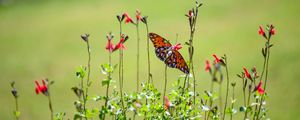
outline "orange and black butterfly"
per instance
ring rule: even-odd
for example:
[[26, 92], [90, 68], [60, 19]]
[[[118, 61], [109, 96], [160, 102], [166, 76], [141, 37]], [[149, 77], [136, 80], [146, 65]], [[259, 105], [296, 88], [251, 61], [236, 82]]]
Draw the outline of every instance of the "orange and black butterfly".
[[176, 50], [171, 48], [173, 47], [172, 46], [170, 42], [162, 37], [154, 33], [149, 33], [150, 40], [151, 40], [155, 48], [155, 52], [157, 57], [164, 62], [167, 66], [172, 68], [176, 68], [180, 70], [186, 74], [189, 74], [189, 69], [184, 59], [180, 53]]

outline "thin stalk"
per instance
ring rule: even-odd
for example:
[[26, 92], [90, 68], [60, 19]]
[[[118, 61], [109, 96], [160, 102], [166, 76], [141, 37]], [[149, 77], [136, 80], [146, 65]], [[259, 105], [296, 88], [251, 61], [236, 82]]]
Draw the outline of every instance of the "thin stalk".
[[49, 107], [51, 114], [51, 120], [55, 120], [53, 118], [54, 113], [53, 115], [53, 109], [51, 100], [49, 91], [48, 93], [48, 97], [47, 95], [49, 103]]
[[139, 57], [140, 43], [139, 29], [138, 24], [139, 26], [139, 22], [138, 22], [134, 25], [136, 26], [137, 38], [137, 73], [136, 77], [137, 81], [137, 92], [139, 92], [140, 81], [139, 80]]
[[[122, 108], [123, 113], [124, 111], [124, 106], [123, 93], [122, 88], [123, 90], [123, 52], [120, 48], [119, 53], [119, 77], [120, 91], [121, 100]], [[120, 39], [122, 36], [122, 23], [120, 22], [119, 21], [120, 25], [119, 23], [120, 35]], [[127, 115], [125, 114], [124, 114], [125, 116]]]
[[[18, 97], [15, 97], [15, 100], [16, 110], [14, 111], [19, 112], [18, 101]], [[16, 120], [19, 120], [19, 116], [16, 116]]]
[[163, 105], [165, 105], [165, 101], [164, 97], [166, 96], [166, 92], [167, 82], [167, 65], [165, 65], [165, 83], [163, 97]]
[[[147, 52], [148, 66], [148, 86], [147, 84], [146, 88], [148, 91], [148, 87], [151, 81], [152, 84], [153, 82], [153, 80], [152, 82], [150, 78], [151, 74], [151, 73], [150, 69], [151, 71], [150, 66], [150, 57], [149, 42], [150, 38], [149, 37], [149, 30], [148, 25], [149, 24], [145, 23], [146, 29], [147, 35], [146, 33], [147, 37], [147, 41], [146, 39], [147, 43]], [[145, 118], [144, 118], [145, 120], [147, 116], [147, 112], [144, 113]], [[146, 105], [148, 105], [148, 98], [146, 98]]]
[[86, 41], [87, 45], [88, 59], [88, 64], [87, 62], [88, 68], [88, 73], [86, 85], [86, 91], [84, 92], [86, 92], [83, 99], [85, 100], [83, 100], [84, 102], [83, 104], [84, 108], [84, 112], [85, 118], [87, 120], [86, 115], [86, 105], [88, 94], [88, 89], [90, 85], [90, 81], [89, 83], [90, 77], [90, 73], [91, 69], [89, 68], [91, 68], [90, 64], [91, 60], [91, 52], [89, 42], [88, 40]]
[[223, 116], [222, 111], [223, 106], [222, 103], [222, 82], [223, 84], [222, 80], [219, 85], [219, 105], [220, 109], [219, 107], [220, 111], [220, 115], [221, 119], [220, 117], [221, 120]]
[[149, 50], [150, 52], [149, 47], [149, 39], [150, 41], [149, 35], [149, 31], [148, 24], [144, 24], [146, 25], [147, 37], [147, 52], [148, 66], [148, 85], [150, 82], [150, 77], [151, 73], [150, 64], [150, 54]]
[[[234, 86], [232, 86], [232, 91], [233, 89], [232, 95], [232, 99], [235, 100]], [[235, 108], [234, 107], [234, 102], [232, 102], [231, 105], [231, 109]], [[230, 120], [232, 120], [233, 116], [233, 113], [231, 113], [230, 118]], [[225, 117], [222, 118], [225, 119]]]
[[[246, 108], [248, 109], [248, 108], [250, 105], [251, 93], [251, 89], [249, 87], [248, 93], [248, 97], [247, 104]], [[246, 119], [248, 116], [248, 112], [246, 109], [245, 117]]]
[[[263, 80], [262, 79], [264, 75], [266, 64], [267, 59], [268, 58], [264, 57], [264, 60], [262, 72], [259, 80]], [[258, 105], [256, 105], [255, 108], [255, 112], [257, 111], [258, 107]], [[257, 114], [255, 113], [253, 119], [254, 120], [255, 120]], [[259, 102], [257, 98], [256, 101], [257, 104]]]
[[[107, 103], [109, 98], [108, 97], [109, 90], [110, 82], [107, 84], [106, 90], [106, 94], [105, 107], [107, 107]], [[109, 50], [109, 65], [111, 66], [112, 65], [111, 62], [111, 53]], [[108, 80], [111, 80], [111, 74], [109, 71], [108, 76]], [[103, 119], [105, 119], [105, 115], [107, 114], [104, 114]]]
[[[268, 40], [266, 44], [267, 44], [266, 48], [267, 46], [267, 51], [266, 66], [265, 70], [266, 69], [264, 84], [264, 89], [266, 92], [266, 88], [268, 76], [268, 71], [269, 65], [268, 67], [269, 63], [270, 49], [269, 47], [270, 43], [269, 44], [270, 38], [268, 38]], [[261, 98], [259, 106], [256, 120], [260, 119], [259, 118], [259, 116], [261, 111], [262, 103], [264, 100], [264, 98], [265, 94], [263, 94]]]
[[[244, 107], [247, 107], [246, 98], [246, 89], [245, 89], [247, 85], [247, 81], [244, 81], [247, 79], [243, 79], [243, 93], [244, 103]], [[247, 118], [247, 110], [245, 111], [244, 120]]]
[[228, 70], [228, 66], [227, 68], [228, 64], [227, 61], [227, 57], [228, 56], [224, 55], [225, 58], [225, 62], [226, 66], [225, 64], [226, 74], [227, 79], [226, 82], [226, 93], [225, 100], [225, 104], [223, 112], [223, 118], [222, 116], [223, 120], [225, 120], [226, 114], [225, 114], [227, 106], [228, 97], [229, 89], [229, 77], [228, 73], [229, 75]]

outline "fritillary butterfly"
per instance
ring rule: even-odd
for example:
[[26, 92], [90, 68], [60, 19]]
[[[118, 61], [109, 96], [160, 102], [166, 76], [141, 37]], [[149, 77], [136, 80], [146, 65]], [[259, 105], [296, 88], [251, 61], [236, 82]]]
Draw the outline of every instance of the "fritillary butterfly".
[[180, 53], [176, 50], [172, 49], [172, 46], [170, 42], [164, 38], [154, 33], [149, 33], [150, 40], [151, 40], [155, 48], [155, 52], [157, 57], [164, 62], [167, 66], [172, 68], [176, 68], [180, 70], [186, 74], [189, 74], [189, 69], [184, 59]]

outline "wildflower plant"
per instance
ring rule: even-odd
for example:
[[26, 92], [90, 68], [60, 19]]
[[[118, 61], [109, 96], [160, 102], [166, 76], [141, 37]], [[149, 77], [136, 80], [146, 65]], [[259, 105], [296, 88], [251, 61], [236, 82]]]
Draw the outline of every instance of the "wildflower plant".
[[[235, 77], [230, 76], [229, 69], [231, 64], [227, 55], [214, 54], [204, 62], [202, 72], [206, 72], [210, 76], [210, 80], [204, 80], [196, 79], [197, 74], [195, 69], [196, 64], [194, 46], [194, 36], [196, 32], [199, 9], [203, 4], [196, 1], [196, 5], [185, 14], [187, 18], [190, 32], [189, 36], [184, 44], [176, 43], [173, 45], [166, 39], [156, 34], [149, 31], [148, 21], [148, 16], [142, 16], [141, 11], [136, 10], [134, 21], [126, 12], [116, 16], [119, 23], [119, 35], [115, 35], [111, 32], [101, 39], [105, 39], [107, 43], [101, 47], [108, 53], [108, 61], [100, 64], [98, 67], [99, 73], [105, 77], [100, 81], [102, 87], [105, 87], [105, 94], [97, 95], [90, 95], [89, 91], [93, 82], [90, 78], [91, 74], [91, 48], [89, 34], [81, 35], [82, 41], [86, 44], [88, 57], [86, 65], [81, 65], [76, 69], [75, 76], [78, 78], [77, 85], [71, 88], [77, 98], [74, 102], [74, 107], [73, 120], [106, 119], [119, 119], [123, 120], [132, 119], [191, 119], [217, 120], [234, 119], [236, 114], [243, 115], [244, 119], [252, 119], [254, 120], [267, 119], [267, 115], [268, 109], [266, 105], [267, 97], [267, 89], [270, 59], [270, 52], [273, 45], [271, 39], [275, 34], [275, 28], [272, 24], [267, 26], [265, 29], [260, 25], [258, 33], [262, 38], [266, 40], [262, 50], [263, 62], [263, 66], [261, 70], [257, 70], [255, 66], [250, 68], [246, 67], [240, 68], [241, 72]], [[130, 38], [122, 32], [124, 31], [122, 27], [125, 24], [131, 24], [135, 25], [137, 34], [136, 57], [137, 62], [136, 67], [136, 79], [132, 80], [136, 82], [136, 90], [133, 92], [124, 91], [124, 61], [128, 59], [123, 57], [126, 50], [131, 48], [126, 48], [126, 41]], [[164, 75], [164, 87], [162, 91], [154, 86], [153, 81], [160, 81], [152, 78], [150, 56], [151, 49], [149, 41], [153, 43], [156, 55], [165, 64]], [[35, 81], [35, 92], [47, 97], [49, 102], [49, 109], [51, 113], [51, 120], [61, 120], [65, 118], [66, 113], [54, 113], [50, 95], [50, 86], [55, 82], [46, 80]], [[140, 55], [144, 54], [140, 52], [140, 29], [143, 29], [138, 25], [141, 23], [145, 25], [147, 46], [143, 47], [147, 49], [147, 67], [140, 67]], [[12, 81], [11, 85], [12, 89], [11, 92], [15, 99], [16, 108], [14, 112], [14, 117], [18, 120], [20, 115], [18, 107], [18, 102], [19, 94]], [[178, 75], [177, 80], [169, 80], [167, 72], [168, 68], [176, 68], [184, 73], [183, 75]], [[196, 91], [197, 86], [196, 81], [206, 81], [211, 82], [211, 86], [207, 87], [204, 91]], [[188, 55], [187, 63], [184, 59], [179, 50], [185, 48], [189, 49], [187, 53], [181, 52]], [[118, 63], [113, 63], [112, 56], [117, 50], [119, 54]], [[147, 68], [147, 76], [140, 75], [140, 69]], [[97, 103], [92, 106], [88, 105], [91, 101]], [[146, 82], [140, 82], [141, 78], [147, 80]], [[167, 85], [171, 86], [171, 90], [167, 90]], [[238, 88], [241, 88], [242, 93], [237, 92]], [[244, 99], [238, 99], [239, 94]], [[223, 92], [223, 87], [226, 87], [225, 92]], [[115, 42], [116, 38], [120, 41]]]

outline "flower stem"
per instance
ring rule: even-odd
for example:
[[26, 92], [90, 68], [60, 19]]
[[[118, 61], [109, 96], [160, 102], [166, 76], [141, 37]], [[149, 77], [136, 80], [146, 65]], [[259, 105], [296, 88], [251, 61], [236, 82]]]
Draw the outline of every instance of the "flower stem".
[[[16, 108], [15, 112], [19, 112], [18, 101], [18, 97], [15, 97], [15, 102]], [[16, 120], [19, 120], [19, 115], [16, 115], [15, 113]]]
[[90, 64], [91, 60], [91, 51], [89, 41], [88, 40], [86, 41], [87, 45], [88, 59], [87, 68], [88, 66], [88, 74], [86, 83], [86, 87], [85, 96], [83, 93], [84, 96], [83, 101], [84, 101], [83, 105], [84, 107], [84, 111], [85, 119], [87, 120], [86, 113], [86, 105], [88, 94], [88, 89], [90, 85], [90, 73], [91, 69], [89, 68], [91, 68]]
[[223, 112], [223, 116], [222, 119], [225, 120], [225, 118], [226, 114], [225, 114], [227, 106], [228, 97], [229, 89], [229, 80], [228, 69], [227, 65], [228, 67], [227, 57], [225, 53], [224, 58], [225, 62], [226, 76], [227, 77], [226, 84], [226, 93], [225, 100], [225, 104]]
[[53, 118], [54, 113], [53, 115], [53, 109], [51, 100], [49, 91], [48, 93], [48, 97], [47, 95], [49, 103], [49, 107], [51, 114], [51, 120], [55, 120]]
[[165, 101], [164, 97], [166, 96], [166, 92], [167, 82], [167, 65], [165, 65], [165, 83], [163, 97], [163, 105], [165, 105]]
[[[108, 78], [107, 78], [109, 81], [106, 88], [106, 97], [105, 104], [105, 108], [107, 108], [107, 103], [109, 99], [108, 96], [110, 83], [111, 77], [111, 72], [108, 73]], [[109, 52], [109, 62], [110, 68], [112, 66], [111, 61], [111, 52]], [[103, 119], [105, 120], [105, 115], [107, 114], [104, 114]]]
[[[122, 109], [123, 113], [126, 119], [126, 115], [124, 110], [124, 106], [123, 91], [123, 50], [120, 49], [119, 52], [119, 76], [120, 92], [121, 99]], [[120, 32], [120, 39], [122, 36], [122, 24], [120, 20], [119, 24], [120, 22], [119, 26]]]
[[149, 45], [149, 39], [150, 41], [149, 35], [149, 31], [148, 24], [144, 24], [146, 25], [147, 37], [147, 52], [148, 66], [148, 85], [150, 82], [154, 82], [152, 81], [150, 81], [151, 72], [150, 65], [150, 58]]
[[136, 77], [137, 81], [137, 92], [139, 92], [140, 81], [139, 80], [139, 57], [140, 43], [139, 29], [138, 24], [139, 26], [139, 22], [138, 22], [134, 25], [136, 26], [137, 38], [137, 73]]
[[[232, 87], [232, 100], [234, 101], [235, 100], [235, 96], [234, 89], [235, 85], [233, 86]], [[234, 102], [232, 102], [231, 105], [231, 112], [234, 112], [232, 111], [234, 108]], [[230, 120], [232, 120], [233, 116], [233, 113], [231, 113], [230, 118]], [[225, 119], [225, 117], [222, 118]], [[226, 105], [226, 104], [225, 103], [225, 105]]]
[[[265, 71], [266, 69], [264, 84], [264, 91], [266, 91], [266, 88], [268, 76], [269, 61], [270, 51], [270, 46], [269, 48], [270, 42], [270, 36], [267, 40], [266, 46], [267, 52], [267, 53], [266, 57], [267, 55], [266, 60], [266, 66]], [[259, 106], [256, 120], [260, 119], [259, 118], [260, 112], [261, 112], [262, 104], [263, 103], [265, 94], [264, 93], [261, 97], [260, 103]]]

